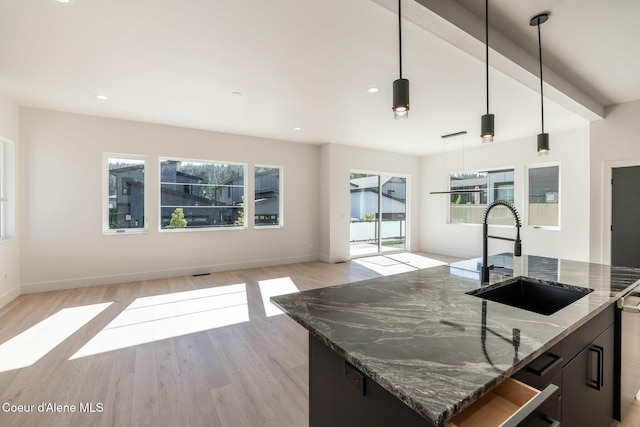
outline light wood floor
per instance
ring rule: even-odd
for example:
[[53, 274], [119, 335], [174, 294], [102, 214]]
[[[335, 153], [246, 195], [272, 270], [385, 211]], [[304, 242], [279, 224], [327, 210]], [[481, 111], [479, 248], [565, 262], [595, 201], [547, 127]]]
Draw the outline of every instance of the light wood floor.
[[[22, 295], [0, 310], [0, 404], [34, 405], [33, 413], [6, 412], [7, 406], [0, 408], [0, 426], [279, 426], [308, 426], [308, 344], [306, 331], [285, 315], [267, 316], [259, 287], [259, 281], [288, 277], [301, 291], [380, 276], [361, 261], [336, 264], [314, 262], [216, 273], [206, 276], [186, 277]], [[248, 318], [232, 324], [76, 358], [71, 358], [91, 340], [106, 329], [117, 333], [106, 340], [113, 349], [123, 339], [112, 322], [129, 325], [141, 341], [149, 339], [145, 330], [152, 334], [171, 334], [171, 329], [186, 317], [200, 314], [179, 312], [164, 313], [166, 298], [183, 293], [188, 300], [191, 291], [218, 289], [245, 283], [246, 295], [245, 302], [222, 302], [222, 309], [248, 313]], [[29, 366], [18, 368], [6, 361], [39, 348], [64, 328], [52, 327], [38, 335], [35, 331], [65, 313], [72, 313], [64, 325], [71, 325], [76, 318], [74, 309], [110, 302], [103, 311], [78, 326], [77, 330]], [[76, 405], [76, 412], [37, 412], [39, 404]], [[151, 317], [128, 320], [123, 318], [144, 304], [153, 306]], [[152, 319], [164, 319], [156, 331], [141, 328]], [[15, 345], [23, 332], [29, 335], [26, 349]], [[95, 412], [80, 412], [80, 403], [90, 403]]]
[[[366, 267], [367, 263], [362, 260], [338, 264], [315, 262], [215, 273], [207, 276], [175, 278], [34, 294], [22, 295], [0, 310], [0, 406], [0, 426], [153, 426], [226, 426], [308, 426], [308, 347], [306, 331], [285, 315], [268, 316], [262, 301], [259, 282], [272, 279], [288, 278], [301, 290], [366, 279], [385, 274], [378, 261], [376, 271]], [[131, 326], [141, 341], [150, 340], [154, 334], [170, 336], [183, 319], [199, 315], [200, 307], [186, 313], [174, 307], [172, 311], [166, 311], [173, 295], [182, 295], [182, 309], [192, 292], [224, 290], [245, 283], [246, 294], [245, 305], [226, 299], [220, 309], [249, 314], [237, 323], [135, 345], [127, 344], [117, 332]], [[29, 353], [51, 340], [63, 327], [54, 327], [36, 334], [38, 328], [66, 313], [72, 316], [65, 325], [72, 325], [77, 308], [110, 303], [94, 317], [83, 321], [73, 333], [28, 366], [17, 368], [9, 363], [19, 347], [20, 337], [33, 332], [24, 353]], [[104, 342], [116, 349], [76, 358], [71, 358], [106, 331], [116, 332]], [[76, 412], [37, 412], [40, 404], [76, 405]], [[6, 404], [34, 406], [34, 413], [5, 412]], [[124, 318], [136, 310], [150, 310], [150, 317]], [[90, 403], [95, 412], [80, 412], [79, 403]], [[162, 320], [155, 329], [138, 329], [153, 322], [152, 318]], [[455, 258], [423, 254], [449, 263]], [[243, 295], [235, 290], [222, 295]]]

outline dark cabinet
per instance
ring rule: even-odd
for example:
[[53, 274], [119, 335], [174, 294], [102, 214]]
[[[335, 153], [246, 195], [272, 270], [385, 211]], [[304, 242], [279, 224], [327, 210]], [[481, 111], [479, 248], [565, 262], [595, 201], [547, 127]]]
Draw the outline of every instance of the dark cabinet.
[[613, 368], [614, 364], [614, 328], [611, 326], [564, 367], [562, 379], [563, 401], [563, 413], [562, 422], [564, 426], [610, 426], [613, 420], [614, 388]]
[[[552, 383], [559, 387], [555, 404], [550, 401], [546, 403], [545, 412], [553, 415], [553, 419], [560, 420], [563, 427], [609, 427], [613, 421], [616, 380], [613, 375], [616, 355], [615, 345], [614, 306], [611, 306], [586, 323], [513, 376], [515, 378], [527, 384], [540, 389]], [[537, 425], [545, 425], [542, 420]]]

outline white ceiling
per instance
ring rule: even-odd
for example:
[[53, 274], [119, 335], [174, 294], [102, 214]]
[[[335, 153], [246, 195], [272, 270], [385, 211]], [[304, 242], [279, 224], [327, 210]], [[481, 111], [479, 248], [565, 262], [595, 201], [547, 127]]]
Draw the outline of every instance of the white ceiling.
[[[480, 116], [485, 113], [484, 15], [483, 2], [478, 0], [403, 0], [403, 75], [411, 81], [411, 118], [396, 122], [391, 111], [391, 85], [398, 76], [397, 4], [396, 0], [188, 0], [73, 0], [69, 5], [50, 0], [0, 0], [0, 90], [13, 97], [20, 105], [308, 143], [332, 142], [414, 154], [442, 151], [441, 135], [468, 130], [467, 145], [479, 144]], [[549, 22], [541, 26], [546, 76], [545, 128], [550, 133], [585, 126], [603, 112], [603, 105], [640, 99], [640, 51], [633, 44], [640, 40], [640, 3], [636, 0], [490, 0], [491, 44], [491, 112], [496, 115], [496, 142], [534, 137], [540, 130], [540, 104], [537, 71], [537, 34], [527, 21], [542, 10], [552, 12]], [[97, 101], [95, 94], [108, 95], [109, 101]], [[374, 95], [366, 91], [373, 85], [381, 90]]]

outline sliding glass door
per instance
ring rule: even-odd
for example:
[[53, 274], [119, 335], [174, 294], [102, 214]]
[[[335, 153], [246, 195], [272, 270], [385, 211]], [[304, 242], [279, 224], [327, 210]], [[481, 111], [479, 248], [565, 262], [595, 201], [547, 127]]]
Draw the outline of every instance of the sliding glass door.
[[392, 251], [406, 250], [406, 201], [407, 191], [406, 178], [388, 175], [351, 172], [350, 178], [350, 213], [351, 217], [350, 236], [350, 252], [353, 257], [369, 255]]

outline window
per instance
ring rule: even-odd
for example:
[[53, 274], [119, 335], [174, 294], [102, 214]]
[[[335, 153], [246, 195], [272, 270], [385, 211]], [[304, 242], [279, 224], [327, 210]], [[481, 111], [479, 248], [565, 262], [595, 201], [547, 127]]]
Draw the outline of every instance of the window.
[[119, 155], [110, 155], [105, 155], [106, 171], [105, 170], [107, 200], [106, 215], [103, 226], [105, 232], [146, 231], [145, 174], [145, 161], [141, 156]]
[[[455, 173], [450, 175], [450, 191], [473, 190], [477, 192], [455, 193], [450, 194], [450, 210], [449, 223], [482, 224], [485, 211], [488, 205], [498, 200], [503, 200], [514, 203], [514, 168], [489, 171]], [[513, 216], [507, 208], [502, 206], [498, 206], [491, 211], [488, 224], [513, 225]]]
[[9, 199], [6, 197], [5, 186], [5, 176], [4, 176], [6, 168], [5, 164], [5, 160], [4, 147], [5, 143], [0, 139], [0, 240], [5, 239], [5, 226], [6, 216], [5, 212], [6, 208], [6, 203]]
[[15, 189], [14, 185], [15, 179], [15, 153], [13, 143], [0, 137], [0, 240], [4, 240], [9, 239], [15, 236], [15, 207], [14, 203], [15, 197]]
[[537, 227], [559, 227], [559, 165], [554, 166], [532, 167], [528, 167], [528, 192], [527, 225]]
[[246, 166], [242, 164], [224, 163], [192, 160], [162, 159], [160, 163], [160, 192], [160, 227], [165, 230], [186, 229], [240, 228], [245, 228], [245, 174]]
[[256, 227], [273, 226], [282, 226], [281, 191], [282, 179], [281, 181], [282, 171], [281, 167], [255, 165], [254, 170], [254, 203], [255, 207], [254, 214], [254, 222]]

